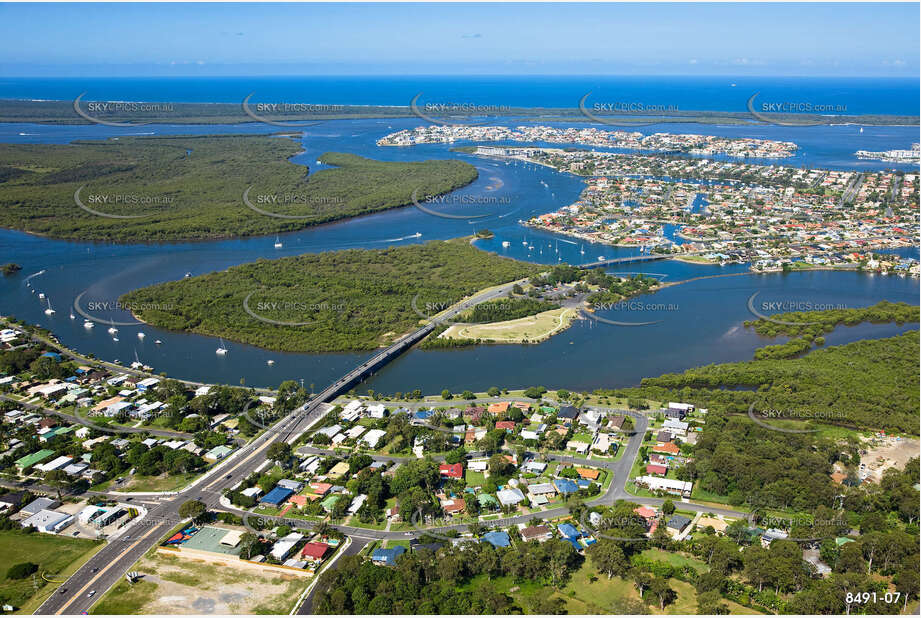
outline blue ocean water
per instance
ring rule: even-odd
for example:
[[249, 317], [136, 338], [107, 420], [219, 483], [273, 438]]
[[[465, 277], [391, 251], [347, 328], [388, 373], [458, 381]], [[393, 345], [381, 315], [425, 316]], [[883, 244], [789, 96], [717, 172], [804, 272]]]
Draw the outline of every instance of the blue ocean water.
[[745, 112], [748, 98], [758, 92], [758, 103], [790, 102], [832, 106], [848, 114], [892, 114], [917, 115], [920, 107], [918, 80], [909, 78], [796, 77], [651, 76], [318, 76], [284, 77], [5, 78], [0, 77], [0, 99], [72, 100], [85, 91], [88, 100], [238, 103], [252, 92], [254, 101], [307, 102], [329, 104], [390, 105], [406, 106], [418, 94], [423, 93], [418, 102], [469, 104], [494, 106], [576, 108], [581, 98], [591, 92], [585, 106], [590, 107], [597, 103], [639, 104], [670, 107], [680, 111], [707, 110]]

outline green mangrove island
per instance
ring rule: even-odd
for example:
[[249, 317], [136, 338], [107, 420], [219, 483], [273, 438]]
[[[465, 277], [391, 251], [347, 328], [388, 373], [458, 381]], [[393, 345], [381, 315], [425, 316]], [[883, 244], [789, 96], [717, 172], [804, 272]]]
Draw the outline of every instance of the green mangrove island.
[[343, 250], [254, 262], [222, 271], [142, 288], [125, 294], [120, 301], [127, 306], [140, 308], [135, 311], [137, 318], [158, 327], [216, 336], [269, 349], [296, 352], [366, 351], [388, 344], [417, 327], [428, 316], [432, 316], [483, 288], [533, 276], [547, 267], [513, 260], [475, 249], [466, 238], [376, 250]]
[[119, 242], [151, 242], [213, 239], [274, 234], [411, 204], [414, 191], [422, 195], [440, 195], [466, 185], [478, 178], [474, 166], [458, 160], [434, 160], [418, 162], [383, 162], [343, 153], [324, 153], [319, 161], [334, 167], [317, 171], [308, 177], [308, 168], [288, 160], [302, 150], [295, 132], [271, 135], [124, 137], [98, 141], [77, 141], [64, 145], [0, 144], [0, 226], [62, 239]]

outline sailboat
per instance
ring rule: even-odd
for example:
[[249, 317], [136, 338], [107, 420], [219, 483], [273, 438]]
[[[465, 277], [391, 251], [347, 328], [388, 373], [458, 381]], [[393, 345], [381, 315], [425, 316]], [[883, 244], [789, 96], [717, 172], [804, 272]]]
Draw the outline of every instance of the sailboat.
[[110, 334], [114, 335], [118, 333], [118, 329], [113, 326], [109, 327], [107, 332]]
[[85, 328], [90, 329], [94, 327], [95, 325], [91, 320], [87, 319], [86, 319], [83, 324]]
[[73, 320], [76, 318], [76, 317], [72, 311], [69, 315], [70, 319]]
[[55, 314], [55, 310], [52, 308], [51, 303], [49, 298], [48, 300], [48, 307], [43, 312], [47, 315], [51, 315]]
[[225, 355], [228, 351], [228, 349], [226, 348], [222, 338], [220, 338], [220, 347], [216, 349], [216, 354], [221, 355]]
[[162, 343], [162, 341], [158, 339], [153, 342], [157, 345], [161, 345]]
[[283, 245], [281, 241], [279, 236], [276, 236], [276, 239], [274, 244], [274, 248], [279, 249], [283, 247]]
[[864, 130], [864, 128], [862, 127], [860, 127], [859, 132], [860, 133], [862, 134]]
[[142, 332], [138, 332], [137, 335], [138, 339], [139, 339], [143, 340], [146, 335]]
[[267, 365], [271, 366], [275, 364], [275, 361], [271, 359], [270, 359], [268, 360], [267, 361]]
[[584, 246], [582, 245], [580, 245], [580, 254], [585, 254]]

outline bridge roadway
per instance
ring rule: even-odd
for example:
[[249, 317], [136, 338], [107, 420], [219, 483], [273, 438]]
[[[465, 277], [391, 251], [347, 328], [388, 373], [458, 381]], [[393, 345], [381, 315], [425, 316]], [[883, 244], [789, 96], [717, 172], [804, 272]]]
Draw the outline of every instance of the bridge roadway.
[[598, 268], [627, 263], [654, 261], [669, 259], [676, 256], [669, 254], [653, 254], [649, 255], [629, 256], [619, 258], [615, 258], [590, 262], [578, 265], [579, 268], [588, 269]]
[[327, 387], [304, 405], [286, 416], [184, 489], [171, 494], [158, 496], [159, 502], [149, 508], [148, 514], [135, 525], [132, 530], [105, 546], [60, 586], [34, 613], [42, 615], [79, 614], [86, 611], [109, 589], [118, 583], [136, 561], [182, 520], [179, 514], [179, 507], [188, 500], [201, 500], [210, 508], [219, 508], [222, 491], [235, 485], [256, 471], [265, 462], [265, 453], [271, 444], [282, 441], [291, 442], [326, 415], [325, 404], [380, 367], [391, 361], [427, 335], [439, 324], [478, 303], [505, 295], [516, 282], [511, 282], [472, 296], [453, 306], [415, 331], [377, 353]]

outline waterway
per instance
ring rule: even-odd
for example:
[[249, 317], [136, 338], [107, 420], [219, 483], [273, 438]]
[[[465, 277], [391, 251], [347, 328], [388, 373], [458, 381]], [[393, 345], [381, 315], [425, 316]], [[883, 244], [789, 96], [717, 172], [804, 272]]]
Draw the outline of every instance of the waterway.
[[[374, 141], [394, 130], [420, 125], [418, 120], [334, 121], [304, 129], [303, 152], [291, 160], [317, 170], [316, 159], [326, 151], [348, 152], [389, 161], [457, 157], [476, 165], [480, 178], [455, 194], [479, 199], [437, 208], [450, 214], [490, 214], [485, 220], [445, 219], [408, 207], [283, 235], [277, 250], [274, 236], [206, 242], [124, 245], [53, 240], [0, 229], [0, 261], [23, 264], [23, 272], [0, 279], [0, 312], [48, 327], [68, 346], [106, 360], [141, 361], [169, 375], [200, 381], [271, 387], [286, 379], [303, 380], [305, 385], [324, 386], [370, 354], [294, 354], [274, 352], [228, 341], [226, 356], [215, 355], [219, 342], [215, 338], [171, 332], [142, 325], [120, 325], [116, 342], [103, 321], [132, 322], [130, 315], [113, 307], [120, 294], [140, 286], [214, 271], [253, 260], [348, 248], [381, 248], [468, 235], [476, 228], [488, 227], [496, 236], [476, 243], [483, 250], [540, 263], [583, 262], [634, 254], [637, 250], [585, 243], [523, 227], [517, 221], [573, 203], [583, 188], [582, 179], [541, 166], [488, 159], [453, 152], [449, 145], [428, 145], [409, 148], [379, 148]], [[458, 350], [409, 352], [360, 386], [386, 392], [420, 389], [426, 391], [538, 384], [583, 389], [632, 385], [644, 377], [710, 363], [749, 359], [756, 347], [783, 341], [765, 341], [741, 325], [752, 317], [746, 303], [757, 292], [757, 302], [806, 303], [853, 307], [869, 305], [882, 299], [918, 303], [918, 280], [856, 273], [811, 272], [704, 279], [638, 299], [639, 304], [598, 314], [616, 321], [655, 323], [643, 326], [616, 326], [596, 320], [580, 320], [564, 333], [536, 346], [485, 346]], [[851, 154], [859, 148], [884, 149], [899, 146], [914, 130], [907, 127], [869, 127], [861, 137], [880, 132], [877, 146], [856, 145], [855, 127], [761, 128], [760, 136], [796, 140], [812, 165], [861, 169], [883, 169], [886, 164], [857, 161]], [[56, 143], [139, 134], [268, 133], [278, 129], [262, 125], [152, 126], [137, 128], [0, 124], [0, 142]], [[669, 282], [718, 273], [745, 272], [746, 265], [721, 267], [664, 261], [622, 266], [618, 272], [645, 272]], [[827, 345], [903, 332], [910, 326], [865, 326], [841, 329], [827, 338]], [[70, 306], [81, 292], [85, 311], [92, 302], [96, 328], [84, 328], [82, 315], [70, 320]], [[732, 135], [755, 128], [711, 127], [707, 132]], [[37, 294], [44, 293], [57, 312], [47, 316]], [[681, 132], [681, 126], [670, 125], [643, 129]], [[917, 258], [917, 250], [902, 252]], [[700, 124], [684, 128], [701, 131]]]

